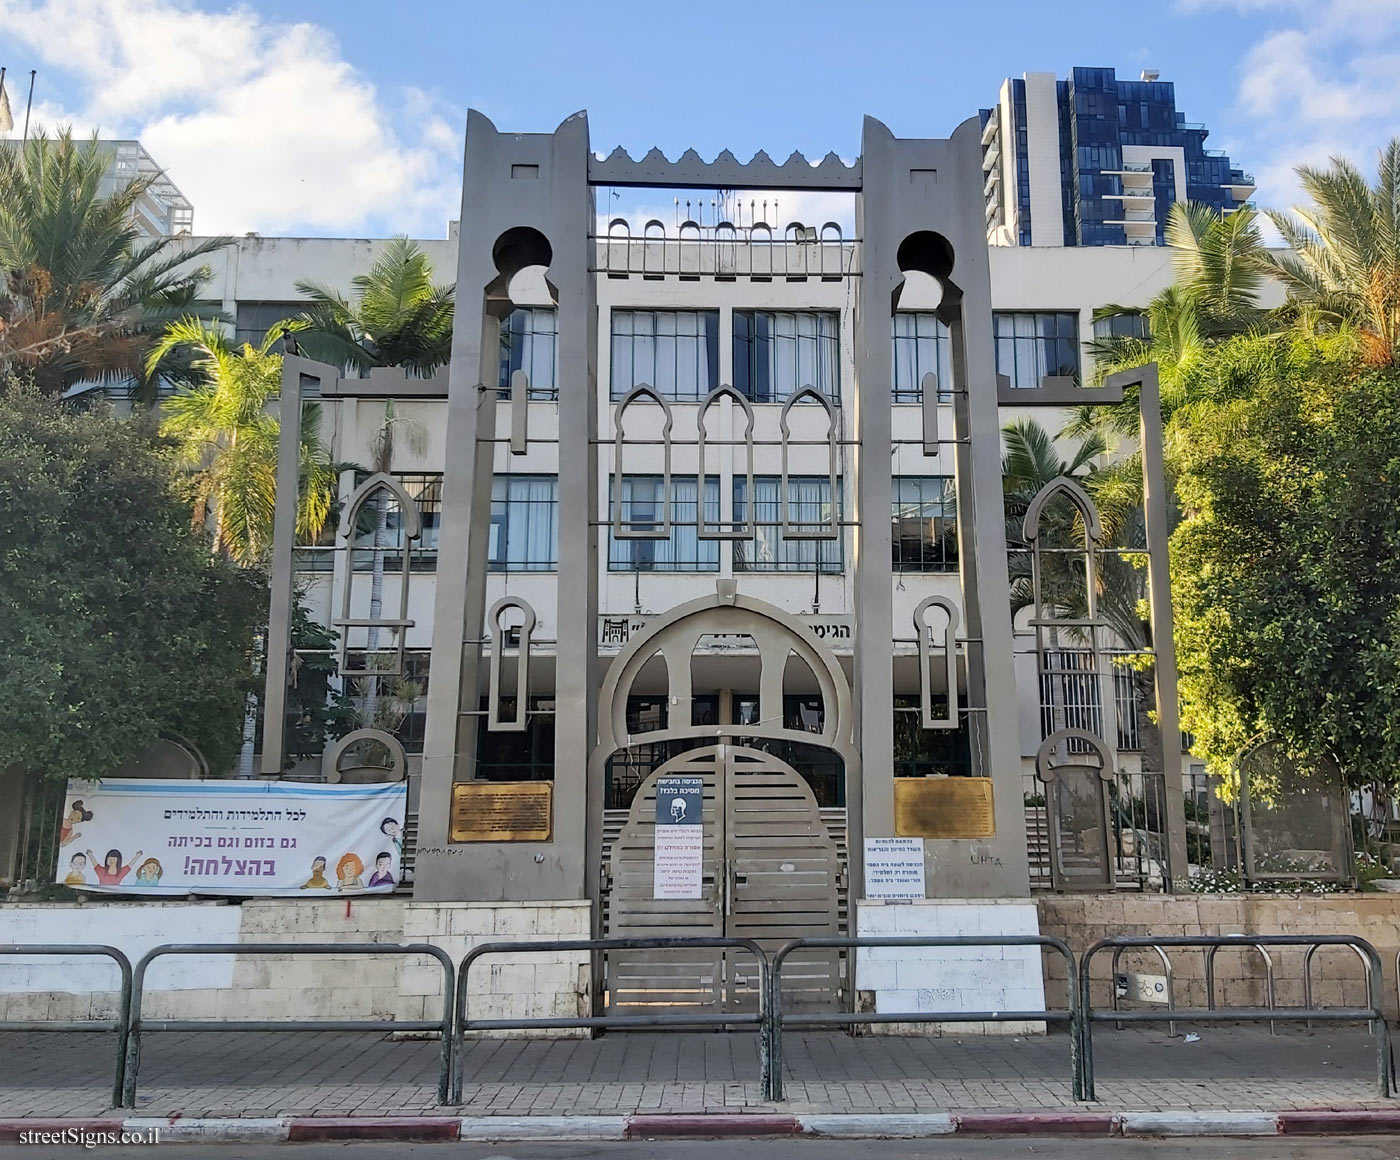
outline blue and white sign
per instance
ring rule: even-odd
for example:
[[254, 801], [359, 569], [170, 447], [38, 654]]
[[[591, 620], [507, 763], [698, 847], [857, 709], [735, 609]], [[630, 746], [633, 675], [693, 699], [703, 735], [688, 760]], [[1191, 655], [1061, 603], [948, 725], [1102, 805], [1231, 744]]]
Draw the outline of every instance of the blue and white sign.
[[659, 778], [656, 784], [656, 826], [702, 826], [703, 798], [703, 779], [697, 776]]
[[653, 898], [660, 899], [694, 900], [702, 898], [703, 860], [703, 779], [697, 776], [659, 778], [656, 784], [656, 797]]

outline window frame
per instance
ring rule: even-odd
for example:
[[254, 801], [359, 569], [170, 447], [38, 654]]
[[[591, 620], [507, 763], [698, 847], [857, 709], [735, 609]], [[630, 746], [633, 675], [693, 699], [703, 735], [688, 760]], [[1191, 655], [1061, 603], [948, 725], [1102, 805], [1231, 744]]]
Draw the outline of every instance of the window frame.
[[[893, 404], [921, 404], [923, 400], [923, 378], [930, 370], [937, 378], [939, 403], [951, 402], [957, 386], [953, 379], [953, 364], [950, 329], [932, 311], [895, 311], [892, 316], [891, 359], [891, 399]], [[904, 382], [901, 370], [905, 360], [901, 359], [902, 347], [906, 352], [912, 348], [913, 383]], [[932, 366], [925, 365], [926, 352], [931, 348], [925, 344], [932, 344]], [[907, 322], [914, 333], [900, 334], [901, 322]], [[932, 333], [922, 333], [926, 325]]]
[[[782, 310], [754, 308], [732, 311], [731, 344], [735, 389], [752, 403], [781, 404], [809, 385], [834, 401], [840, 398], [841, 369], [840, 316], [838, 311], [819, 309]], [[783, 369], [791, 368], [791, 382], [776, 382], [783, 343], [791, 343]], [[792, 319], [792, 334], [778, 334], [780, 320]], [[803, 320], [812, 320], [813, 334], [801, 334]], [[804, 381], [804, 367], [810, 364], [815, 369], [810, 382]], [[766, 380], [760, 390], [759, 379]], [[759, 333], [764, 326], [767, 334]]]
[[[610, 310], [609, 338], [610, 342], [609, 388], [612, 401], [622, 400], [635, 387], [645, 383], [669, 402], [698, 403], [720, 384], [720, 309], [651, 309], [643, 307], [615, 307]], [[682, 390], [683, 365], [681, 338], [694, 342], [694, 366], [683, 375], [687, 386]], [[650, 343], [650, 375], [637, 376], [638, 349], [644, 351]], [[651, 333], [639, 333], [636, 328], [639, 319], [650, 319]], [[688, 333], [680, 333], [682, 319], [694, 319], [694, 329]], [[666, 361], [664, 350], [669, 343], [671, 349], [669, 377], [663, 371]], [[662, 318], [673, 319], [669, 333], [657, 325]], [[619, 357], [625, 344], [626, 358]]]
[[[558, 568], [558, 476], [550, 473], [495, 473], [492, 478], [491, 512], [489, 522], [487, 571], [493, 573], [527, 572], [532, 573], [556, 572]], [[550, 550], [548, 560], [529, 559], [511, 560], [509, 554], [512, 504], [527, 504], [548, 509]], [[504, 484], [507, 491], [513, 482], [538, 482], [549, 481], [552, 493], [548, 500], [520, 499], [512, 500], [509, 495], [502, 497], [497, 494], [498, 487]], [[531, 537], [530, 521], [527, 517], [524, 534], [527, 544]], [[539, 513], [526, 512], [532, 518]]]
[[[1078, 311], [1036, 310], [993, 310], [993, 326], [996, 372], [1008, 376], [1012, 390], [1039, 390], [1044, 377], [1071, 377], [1077, 385], [1081, 382], [1082, 364]], [[1046, 356], [1046, 343], [1054, 344], [1056, 355], [1053, 367]], [[1072, 370], [1065, 376], [1068, 365], [1060, 361], [1060, 356], [1067, 353], [1072, 356]], [[1053, 319], [1055, 334], [1046, 336], [1043, 328]]]
[[[891, 570], [895, 575], [912, 574], [955, 574], [959, 571], [960, 543], [958, 538], [957, 501], [954, 479], [951, 475], [893, 476], [891, 502], [892, 544]], [[907, 539], [899, 534], [900, 522], [913, 518], [905, 514], [911, 504], [925, 510], [934, 503], [942, 505], [944, 515], [929, 515], [922, 511], [917, 521], [941, 519], [952, 525], [935, 541], [923, 535], [919, 539], [918, 559], [906, 559], [902, 547]], [[920, 495], [915, 498], [902, 498], [901, 490], [915, 484]], [[939, 485], [939, 495], [924, 494], [935, 484]], [[951, 539], [951, 555], [946, 548]], [[946, 514], [951, 507], [951, 516]]]

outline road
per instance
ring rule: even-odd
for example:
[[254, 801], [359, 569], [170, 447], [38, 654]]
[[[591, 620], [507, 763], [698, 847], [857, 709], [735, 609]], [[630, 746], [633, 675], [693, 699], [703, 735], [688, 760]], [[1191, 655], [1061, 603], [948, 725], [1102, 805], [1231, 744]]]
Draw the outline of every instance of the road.
[[162, 1144], [154, 1155], [150, 1148], [106, 1147], [85, 1152], [81, 1147], [0, 1146], [0, 1160], [44, 1160], [97, 1155], [106, 1160], [129, 1160], [156, 1155], [162, 1160], [375, 1160], [388, 1155], [426, 1160], [630, 1160], [708, 1160], [721, 1155], [742, 1156], [744, 1160], [1021, 1160], [1257, 1160], [1400, 1160], [1400, 1137], [1314, 1138], [1275, 1139], [1190, 1139], [1176, 1140], [1007, 1138], [948, 1140], [822, 1141], [816, 1140], [581, 1143], [458, 1144], [246, 1144], [212, 1145]]

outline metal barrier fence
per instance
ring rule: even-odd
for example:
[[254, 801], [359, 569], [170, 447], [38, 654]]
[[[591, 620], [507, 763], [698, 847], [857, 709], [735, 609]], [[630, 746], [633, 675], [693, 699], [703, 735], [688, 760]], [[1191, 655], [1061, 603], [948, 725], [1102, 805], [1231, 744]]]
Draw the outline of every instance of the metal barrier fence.
[[[769, 1009], [770, 961], [757, 942], [748, 938], [700, 937], [651, 938], [641, 937], [608, 938], [554, 941], [484, 943], [472, 949], [461, 961], [456, 980], [456, 1032], [457, 1060], [452, 1083], [452, 1102], [460, 1105], [463, 1086], [462, 1059], [467, 1031], [598, 1028], [635, 1029], [754, 1026], [759, 1032], [760, 1087], [766, 1094], [770, 1089], [772, 1048]], [[753, 955], [759, 967], [756, 1012], [619, 1015], [490, 1019], [471, 1019], [468, 1007], [468, 985], [470, 969], [479, 958], [493, 954], [552, 953], [578, 951], [659, 950], [671, 949], [740, 949]]]
[[[1266, 1007], [1271, 1010], [1277, 1008], [1277, 995], [1273, 960], [1264, 946], [1245, 936], [1220, 936], [1235, 938], [1240, 947], [1254, 950], [1264, 961], [1266, 976]], [[1217, 944], [1208, 949], [1205, 965], [1205, 982], [1207, 994], [1207, 1009], [1215, 1010], [1215, 972], [1214, 963], [1217, 952], [1229, 944]], [[1303, 1005], [1306, 1009], [1312, 1007], [1310, 979], [1308, 975], [1312, 956], [1319, 947], [1313, 945], [1305, 958], [1305, 995]], [[1269, 1025], [1271, 1035], [1277, 1036], [1277, 1020], [1271, 1019]], [[1174, 1006], [1174, 997], [1169, 992], [1169, 1000]]]
[[[450, 956], [438, 947], [425, 943], [403, 944], [345, 943], [245, 943], [241, 944], [163, 944], [152, 949], [137, 962], [129, 987], [128, 1024], [123, 1082], [117, 1106], [134, 1108], [140, 1055], [140, 1036], [143, 1031], [419, 1031], [437, 1031], [442, 1041], [437, 1102], [446, 1104], [451, 1066], [454, 968]], [[429, 955], [439, 962], [444, 971], [443, 1017], [439, 1020], [331, 1019], [302, 1020], [142, 1019], [141, 1010], [147, 967], [157, 958], [175, 955], [243, 955], [247, 954], [348, 956], [355, 955]]]
[[[1214, 936], [1115, 936], [1101, 939], [1086, 950], [1080, 960], [1080, 1025], [1083, 1041], [1084, 1099], [1094, 1100], [1093, 1022], [1173, 1022], [1177, 1020], [1199, 1022], [1259, 1022], [1324, 1020], [1338, 1022], [1366, 1021], [1375, 1028], [1377, 1081], [1382, 1098], [1392, 1095], [1388, 1025], [1378, 1004], [1382, 980], [1381, 959], [1372, 944], [1358, 937], [1341, 935], [1250, 935]], [[1163, 1009], [1125, 1011], [1116, 1009], [1107, 1011], [1094, 1011], [1091, 996], [1091, 969], [1094, 956], [1105, 949], [1114, 948], [1116, 963], [1123, 949], [1148, 948], [1165, 957], [1164, 947], [1187, 947], [1212, 951], [1223, 947], [1237, 949], [1245, 945], [1261, 948], [1284, 946], [1312, 947], [1349, 946], [1365, 957], [1369, 969], [1368, 1006], [1361, 1008], [1264, 1007], [1214, 1009], [1213, 1002], [1206, 1008], [1175, 1008], [1174, 999]]]
[[[771, 1064], [768, 1099], [782, 1100], [782, 1035], [785, 1024], [802, 1027], [823, 1026], [851, 1026], [884, 1023], [1023, 1022], [1065, 1023], [1070, 1027], [1069, 1044], [1073, 1092], [1076, 1099], [1083, 1098], [1086, 1076], [1082, 1056], [1084, 1039], [1080, 1025], [1076, 963], [1072, 950], [1062, 941], [1050, 936], [885, 936], [800, 938], [785, 943], [774, 956], [770, 978], [772, 992], [768, 1005], [771, 1023]], [[800, 949], [855, 949], [917, 947], [946, 948], [971, 947], [1019, 947], [1047, 948], [1061, 954], [1066, 964], [1068, 1001], [1066, 1010], [995, 1011], [985, 1012], [910, 1012], [902, 1013], [838, 1012], [782, 1013], [781, 968], [788, 955]]]
[[[0, 1031], [116, 1031], [118, 1039], [113, 1084], [114, 1106], [135, 1107], [142, 1031], [365, 1031], [436, 1032], [441, 1041], [437, 1102], [461, 1103], [465, 1038], [468, 1031], [599, 1028], [660, 1030], [705, 1027], [754, 1027], [759, 1035], [760, 1088], [769, 1100], [782, 1100], [782, 1035], [785, 1028], [910, 1023], [1044, 1022], [1068, 1025], [1072, 1085], [1075, 1100], [1095, 1100], [1093, 1023], [1141, 1022], [1270, 1022], [1367, 1022], [1375, 1037], [1377, 1085], [1383, 1098], [1393, 1092], [1389, 1028], [1380, 1004], [1383, 980], [1380, 956], [1369, 942], [1353, 935], [1245, 935], [1211, 936], [1113, 936], [1094, 942], [1077, 961], [1064, 941], [1048, 936], [890, 936], [801, 938], [786, 942], [770, 960], [756, 940], [744, 938], [616, 938], [485, 943], [468, 952], [455, 972], [448, 953], [430, 944], [374, 944], [348, 943], [164, 944], [151, 949], [134, 967], [118, 948], [96, 944], [0, 944], [0, 956], [99, 956], [115, 961], [121, 974], [121, 995], [114, 1020], [0, 1020]], [[443, 969], [443, 1016], [437, 1020], [351, 1019], [280, 1020], [144, 1019], [141, 1013], [146, 972], [156, 958], [174, 955], [427, 955], [437, 960]], [[754, 1011], [473, 1019], [468, 1004], [469, 973], [476, 960], [489, 955], [643, 950], [739, 949], [756, 959], [759, 975]], [[792, 953], [805, 949], [1034, 947], [1054, 951], [1065, 960], [1068, 1004], [1064, 1010], [900, 1012], [783, 1012], [782, 966]], [[1115, 989], [1112, 1010], [1094, 1010], [1091, 993], [1094, 956], [1111, 949], [1114, 975], [1124, 952], [1135, 949], [1155, 951], [1167, 968], [1167, 1005], [1156, 1009], [1120, 1010]], [[1365, 1007], [1312, 1007], [1311, 963], [1318, 949], [1348, 947], [1367, 965]], [[1266, 962], [1267, 1007], [1216, 1008], [1214, 958], [1220, 949], [1255, 950]], [[1169, 947], [1205, 950], [1207, 1008], [1176, 1007]], [[1271, 947], [1308, 947], [1304, 962], [1304, 1004], [1300, 1007], [1278, 1007]]]
[[127, 1046], [133, 973], [129, 959], [120, 949], [102, 944], [75, 944], [67, 945], [45, 944], [0, 944], [0, 957], [23, 956], [91, 956], [108, 958], [116, 963], [121, 977], [120, 996], [116, 1018], [106, 1020], [0, 1020], [0, 1031], [30, 1031], [49, 1032], [72, 1031], [116, 1031], [117, 1039], [113, 1084], [113, 1105], [118, 1105], [122, 1094], [124, 1068]]

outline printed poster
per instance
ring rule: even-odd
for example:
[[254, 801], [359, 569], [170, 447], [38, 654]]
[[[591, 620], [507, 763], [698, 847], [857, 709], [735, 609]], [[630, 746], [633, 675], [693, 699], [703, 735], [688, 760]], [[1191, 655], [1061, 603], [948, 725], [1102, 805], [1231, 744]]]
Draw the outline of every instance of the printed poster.
[[89, 891], [157, 895], [190, 894], [312, 896], [393, 891], [401, 876], [407, 783], [332, 785], [230, 780], [107, 779], [69, 782], [60, 827], [56, 882]]
[[925, 876], [924, 841], [916, 837], [866, 837], [864, 843], [864, 870], [865, 898], [892, 901], [911, 901], [924, 899], [926, 895]]
[[703, 849], [703, 779], [697, 776], [659, 778], [656, 784], [656, 809], [653, 898], [658, 899], [700, 899], [702, 895]]

